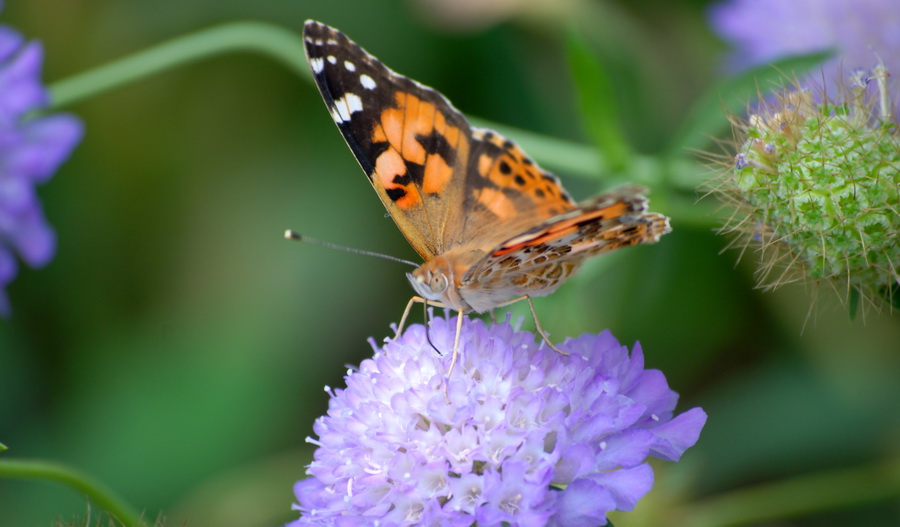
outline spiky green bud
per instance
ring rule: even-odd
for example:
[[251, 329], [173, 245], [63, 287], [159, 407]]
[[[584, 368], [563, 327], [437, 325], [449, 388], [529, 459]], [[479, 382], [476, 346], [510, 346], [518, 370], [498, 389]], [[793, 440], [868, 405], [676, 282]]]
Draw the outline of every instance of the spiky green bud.
[[[724, 230], [742, 233], [738, 244], [758, 246], [760, 258], [760, 285], [769, 289], [796, 279], [826, 280], [840, 286], [839, 290], [868, 299], [878, 296], [889, 299], [900, 283], [900, 133], [889, 103], [887, 87], [888, 73], [880, 66], [870, 76], [856, 71], [842, 100], [835, 101], [825, 94], [817, 101], [808, 90], [798, 89], [779, 93], [745, 121], [735, 122], [738, 152], [717, 189], [738, 210]], [[871, 80], [876, 83], [875, 90], [866, 90]]]

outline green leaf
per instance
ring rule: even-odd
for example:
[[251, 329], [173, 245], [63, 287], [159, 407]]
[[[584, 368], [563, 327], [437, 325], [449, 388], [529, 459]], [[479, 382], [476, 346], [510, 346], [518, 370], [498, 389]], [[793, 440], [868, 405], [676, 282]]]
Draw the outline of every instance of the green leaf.
[[669, 155], [681, 155], [688, 150], [697, 150], [703, 148], [712, 137], [720, 136], [729, 125], [728, 116], [742, 111], [762, 93], [798, 78], [832, 55], [832, 50], [810, 54], [790, 56], [743, 72], [716, 84], [696, 101], [666, 150]]
[[596, 144], [602, 159], [607, 160], [607, 167], [611, 170], [621, 172], [630, 164], [632, 153], [622, 134], [610, 77], [590, 49], [587, 43], [577, 30], [573, 29], [568, 32], [566, 43], [566, 51], [580, 109], [586, 129]]

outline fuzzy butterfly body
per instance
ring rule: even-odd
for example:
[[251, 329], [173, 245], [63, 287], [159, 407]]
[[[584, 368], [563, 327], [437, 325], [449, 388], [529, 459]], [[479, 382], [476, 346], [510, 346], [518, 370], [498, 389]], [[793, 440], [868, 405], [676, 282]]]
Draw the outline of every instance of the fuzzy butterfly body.
[[465, 117], [440, 93], [392, 71], [338, 30], [314, 21], [307, 21], [304, 30], [305, 53], [318, 87], [332, 117], [392, 218], [425, 263], [408, 276], [412, 286], [423, 298], [457, 310], [483, 312], [525, 297], [543, 296], [552, 293], [589, 257], [630, 245], [653, 242], [670, 230], [666, 216], [646, 212], [646, 200], [640, 187], [628, 186], [575, 204], [555, 176], [539, 168], [519, 147], [494, 131], [471, 127]]

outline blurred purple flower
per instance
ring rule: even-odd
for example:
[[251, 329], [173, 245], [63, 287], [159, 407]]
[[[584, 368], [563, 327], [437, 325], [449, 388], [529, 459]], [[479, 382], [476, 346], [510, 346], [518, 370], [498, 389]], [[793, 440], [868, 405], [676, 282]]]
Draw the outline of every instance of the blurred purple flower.
[[[613, 510], [631, 510], [654, 484], [648, 456], [675, 461], [697, 441], [707, 415], [698, 407], [676, 416], [672, 413], [678, 399], [659, 370], [645, 370], [639, 344], [630, 353], [608, 332], [568, 340], [559, 347], [571, 354], [565, 357], [535, 342], [534, 334], [516, 330], [507, 322], [488, 327], [478, 320], [465, 320], [460, 340], [460, 362], [447, 380], [450, 352], [438, 357], [427, 340], [424, 325], [411, 326], [401, 337], [375, 349], [375, 355], [346, 376], [347, 389], [332, 391], [328, 414], [316, 420], [315, 458], [306, 471], [309, 477], [294, 486], [302, 517], [289, 525], [449, 525], [489, 527], [503, 525], [597, 526], [607, 524], [606, 514]], [[455, 336], [455, 321], [436, 317], [430, 324], [430, 338], [439, 350], [450, 351]]]
[[46, 106], [48, 102], [48, 95], [40, 80], [42, 60], [42, 48], [39, 42], [25, 42], [21, 34], [8, 27], [0, 25], [0, 315], [7, 316], [11, 308], [4, 288], [17, 275], [17, 264], [13, 252], [32, 267], [41, 267], [51, 260], [55, 252], [55, 234], [45, 219], [35, 189], [36, 184], [46, 182], [66, 159], [82, 136], [82, 124], [74, 116], [60, 115], [33, 117], [31, 113]]
[[837, 87], [856, 68], [871, 69], [880, 62], [895, 76], [900, 73], [900, 1], [896, 0], [726, 0], [710, 7], [709, 19], [717, 33], [732, 44], [735, 52], [731, 64], [737, 68], [763, 64], [785, 56], [834, 49], [837, 55], [822, 65], [827, 94], [838, 95]]

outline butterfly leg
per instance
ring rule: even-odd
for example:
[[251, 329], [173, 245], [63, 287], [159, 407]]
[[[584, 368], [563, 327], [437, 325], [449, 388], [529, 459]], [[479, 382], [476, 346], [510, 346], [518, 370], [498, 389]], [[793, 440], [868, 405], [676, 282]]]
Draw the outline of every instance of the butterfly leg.
[[[413, 296], [408, 303], [402, 314], [401, 319], [397, 327], [394, 338], [395, 340], [401, 335], [407, 319], [411, 311], [412, 306], [417, 303], [421, 303], [427, 309], [428, 305], [441, 308], [447, 307], [444, 304], [417, 296]], [[426, 333], [429, 343], [438, 353], [440, 353], [435, 346], [431, 343], [430, 336], [428, 336], [428, 322], [427, 311], [426, 309], [425, 317]]]
[[539, 334], [547, 345], [556, 352], [562, 355], [569, 355], [569, 353], [563, 351], [556, 347], [550, 340], [548, 336], [542, 327], [539, 320], [531, 298], [529, 295], [524, 295], [523, 297], [527, 302], [532, 313], [536, 329]]
[[399, 323], [395, 334], [394, 339], [398, 338], [402, 332], [413, 305], [416, 303], [428, 304], [430, 302], [425, 299], [421, 297], [417, 296], [413, 296], [409, 301], [404, 310]]
[[446, 382], [444, 386], [444, 391], [445, 399], [449, 401], [449, 399], [447, 391], [451, 375], [457, 361], [459, 353], [458, 352], [460, 337], [464, 315], [464, 311], [460, 310], [457, 318], [456, 331], [450, 365], [446, 377]]

